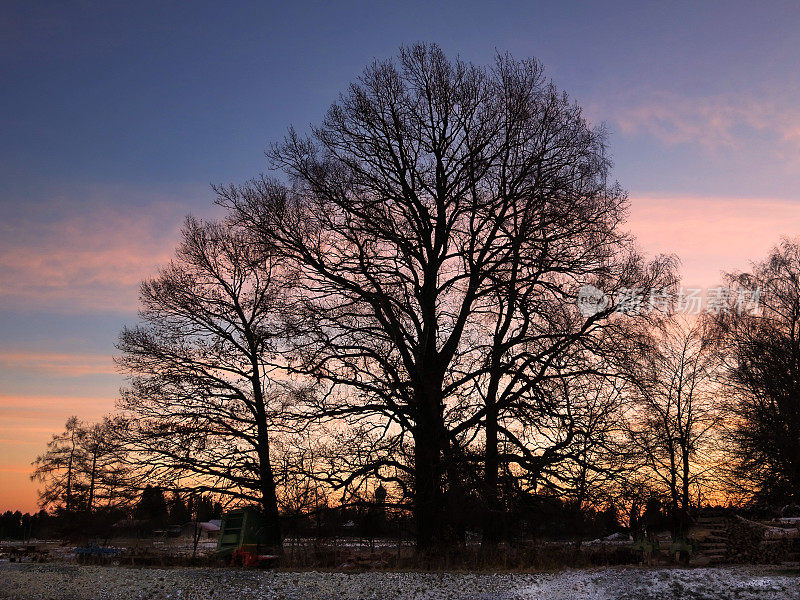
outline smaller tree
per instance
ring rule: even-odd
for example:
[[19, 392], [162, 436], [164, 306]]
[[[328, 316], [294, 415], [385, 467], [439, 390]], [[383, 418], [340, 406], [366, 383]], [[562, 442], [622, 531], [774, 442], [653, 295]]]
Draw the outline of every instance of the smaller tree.
[[121, 424], [116, 418], [106, 417], [96, 423], [86, 423], [73, 416], [66, 421], [64, 431], [53, 436], [47, 446], [47, 450], [33, 462], [35, 469], [30, 479], [45, 484], [39, 495], [39, 506], [70, 515], [77, 512], [93, 513], [99, 508], [113, 508], [127, 504], [130, 495], [125, 492], [127, 470], [124, 464], [123, 449], [118, 435]]
[[753, 265], [750, 273], [728, 274], [727, 304], [718, 311], [716, 319], [725, 362], [723, 374], [730, 407], [725, 433], [729, 462], [729, 483], [733, 491], [755, 500], [777, 504], [800, 503], [800, 364], [800, 241], [784, 240], [764, 261]]
[[593, 376], [577, 378], [572, 394], [578, 398], [571, 405], [573, 435], [571, 443], [563, 450], [564, 458], [555, 464], [554, 474], [551, 478], [563, 494], [563, 498], [573, 504], [581, 523], [577, 531], [579, 548], [590, 523], [586, 522], [587, 517], [592, 516], [602, 507], [603, 531], [615, 528], [618, 523], [614, 496], [619, 482], [626, 474], [629, 467], [628, 458], [629, 453], [624, 443], [624, 429], [622, 417], [625, 403], [624, 393], [625, 387], [622, 379]]
[[241, 231], [215, 222], [202, 222], [188, 217], [174, 261], [141, 286], [141, 325], [122, 330], [118, 347], [122, 353], [116, 361], [130, 377], [119, 404], [131, 424], [126, 429], [126, 440], [143, 481], [157, 481], [171, 489], [178, 482], [185, 489], [214, 493], [235, 500], [260, 503], [264, 512], [265, 525], [271, 544], [280, 549], [281, 535], [271, 446], [286, 403], [291, 394], [287, 380], [272, 377], [283, 367], [272, 362], [282, 332], [278, 317], [281, 305], [278, 264], [255, 251]]
[[126, 448], [120, 435], [125, 425], [124, 421], [117, 417], [106, 416], [100, 422], [84, 425], [81, 440], [81, 453], [79, 459], [80, 470], [83, 475], [86, 492], [86, 512], [90, 514], [100, 509], [112, 509], [129, 505], [133, 496], [129, 483], [130, 470], [127, 465]]
[[720, 421], [720, 414], [715, 398], [715, 377], [718, 360], [709, 328], [703, 320], [691, 322], [673, 317], [663, 321], [652, 329], [649, 343], [636, 358], [634, 400], [629, 431], [631, 444], [642, 466], [647, 468], [669, 497], [669, 507], [676, 529], [692, 507], [693, 492], [708, 482], [708, 470], [714, 464], [711, 460], [712, 443]]
[[78, 468], [80, 455], [82, 450], [80, 444], [84, 431], [76, 415], [66, 420], [64, 431], [59, 434], [54, 434], [49, 442], [45, 453], [37, 457], [33, 464], [35, 469], [30, 479], [44, 483], [44, 488], [39, 491], [39, 503], [42, 508], [50, 508], [68, 513], [72, 512], [75, 507], [75, 498], [78, 479]]

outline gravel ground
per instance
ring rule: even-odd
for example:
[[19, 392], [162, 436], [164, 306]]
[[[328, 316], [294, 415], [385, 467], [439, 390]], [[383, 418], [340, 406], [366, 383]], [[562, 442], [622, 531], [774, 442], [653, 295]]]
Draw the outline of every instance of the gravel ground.
[[381, 572], [363, 573], [281, 572], [243, 570], [174, 568], [170, 569], [104, 567], [52, 564], [0, 563], [0, 598], [59, 600], [107, 599], [132, 600], [138, 599], [291, 600], [375, 600], [448, 599], [471, 600], [610, 600], [681, 599], [704, 600], [728, 599], [745, 600], [800, 600], [800, 577], [764, 568], [650, 569], [622, 568], [591, 570], [570, 570], [554, 574], [528, 574], [400, 573]]

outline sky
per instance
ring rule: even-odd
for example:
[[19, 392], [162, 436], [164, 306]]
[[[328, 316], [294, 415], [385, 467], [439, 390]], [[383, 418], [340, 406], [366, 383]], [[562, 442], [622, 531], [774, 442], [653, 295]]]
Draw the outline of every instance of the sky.
[[678, 254], [685, 286], [710, 287], [720, 282], [720, 271], [744, 270], [784, 236], [800, 236], [800, 6], [795, 2], [415, 2], [132, 2], [115, 0], [59, 2], [1, 0], [0, 5], [0, 479], [0, 509], [36, 509], [36, 485], [29, 481], [30, 464], [70, 414], [91, 421], [112, 410], [122, 381], [111, 360], [120, 328], [136, 321], [138, 283], [170, 259], [184, 215], [215, 216], [211, 183], [242, 182], [267, 169], [263, 150], [292, 124], [301, 129], [319, 121], [327, 108], [369, 62], [394, 56], [401, 45], [419, 41], [439, 43], [449, 55], [488, 65], [497, 51], [541, 59], [555, 83], [579, 103], [592, 123], [605, 124], [614, 161], [613, 175], [631, 194], [629, 228], [645, 252]]

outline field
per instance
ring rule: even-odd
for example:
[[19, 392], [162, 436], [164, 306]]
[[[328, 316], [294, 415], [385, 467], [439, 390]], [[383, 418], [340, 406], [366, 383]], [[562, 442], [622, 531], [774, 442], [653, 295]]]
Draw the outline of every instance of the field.
[[54, 564], [0, 563], [0, 598], [62, 600], [105, 599], [112, 600], [201, 599], [228, 600], [380, 600], [444, 600], [448, 599], [471, 600], [670, 600], [674, 599], [713, 600], [720, 599], [755, 600], [800, 599], [800, 578], [796, 572], [763, 567], [738, 567], [682, 569], [610, 568], [591, 570], [568, 570], [552, 573], [515, 573], [493, 574], [394, 572], [343, 573], [339, 572], [301, 572], [192, 568], [156, 569]]

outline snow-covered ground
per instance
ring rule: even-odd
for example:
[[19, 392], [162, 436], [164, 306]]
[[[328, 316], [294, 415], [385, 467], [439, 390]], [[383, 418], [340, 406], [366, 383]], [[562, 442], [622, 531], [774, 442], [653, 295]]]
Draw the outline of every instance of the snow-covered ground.
[[779, 600], [800, 598], [800, 577], [762, 568], [743, 567], [683, 569], [670, 568], [658, 569], [618, 568], [589, 571], [568, 571], [553, 575], [542, 576], [527, 589], [519, 589], [517, 597], [562, 600], [597, 600], [694, 599], [698, 600], [735, 599], [743, 600], [760, 599], [770, 599]]
[[686, 569], [613, 568], [593, 570], [570, 570], [552, 574], [395, 573], [389, 572], [348, 573], [283, 572], [219, 569], [166, 569], [107, 567], [50, 564], [0, 563], [0, 598], [29, 599], [133, 599], [296, 600], [413, 600], [550, 600], [669, 600], [673, 599], [712, 600], [800, 600], [800, 577], [771, 569], [757, 567]]

